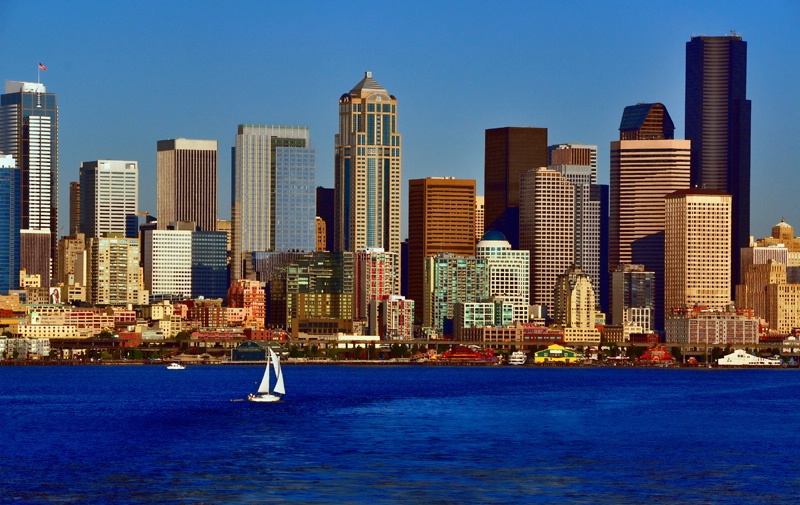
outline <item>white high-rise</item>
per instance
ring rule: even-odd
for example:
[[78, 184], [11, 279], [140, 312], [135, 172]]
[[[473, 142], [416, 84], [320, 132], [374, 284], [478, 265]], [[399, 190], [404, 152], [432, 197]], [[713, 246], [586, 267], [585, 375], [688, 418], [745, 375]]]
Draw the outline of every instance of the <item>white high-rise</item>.
[[512, 250], [511, 245], [499, 231], [491, 231], [486, 233], [478, 244], [476, 257], [487, 261], [489, 273], [489, 296], [493, 298], [500, 298], [513, 304], [513, 321], [527, 322], [529, 310], [530, 252], [526, 250]]
[[564, 274], [575, 261], [574, 233], [575, 225], [575, 188], [559, 171], [541, 167], [521, 173], [519, 202], [520, 216], [520, 249], [530, 251], [531, 268], [530, 273], [531, 304], [547, 307], [548, 315], [553, 315], [553, 293], [558, 276]]
[[[80, 218], [79, 229], [87, 238], [100, 237], [106, 233], [115, 233], [126, 234], [129, 223], [137, 221], [138, 183], [138, 163], [134, 161], [106, 160], [81, 162], [80, 175]], [[136, 232], [136, 226], [132, 226], [130, 232]]]
[[176, 298], [183, 299], [192, 297], [192, 232], [187, 230], [145, 230], [143, 239], [144, 243], [144, 274], [145, 288], [149, 291], [151, 300], [171, 299]]

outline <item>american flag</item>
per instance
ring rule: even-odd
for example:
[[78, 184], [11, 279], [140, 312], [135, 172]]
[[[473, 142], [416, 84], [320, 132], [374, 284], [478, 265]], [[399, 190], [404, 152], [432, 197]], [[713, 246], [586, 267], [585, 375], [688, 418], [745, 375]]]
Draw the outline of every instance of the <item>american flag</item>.
[[46, 66], [40, 62], [38, 64], [38, 68], [41, 70], [47, 70]]

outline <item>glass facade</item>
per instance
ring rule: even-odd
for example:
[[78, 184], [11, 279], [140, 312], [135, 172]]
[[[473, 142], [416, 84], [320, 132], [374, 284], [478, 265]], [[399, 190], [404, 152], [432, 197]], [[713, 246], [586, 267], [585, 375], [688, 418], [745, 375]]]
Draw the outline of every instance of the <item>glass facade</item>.
[[316, 153], [314, 149], [302, 148], [278, 147], [275, 152], [276, 167], [275, 172], [275, 202], [274, 251], [300, 251], [311, 252], [315, 250], [316, 242]]
[[17, 195], [20, 173], [16, 168], [4, 166], [0, 157], [0, 294], [7, 295], [9, 290], [17, 289], [19, 272], [19, 230], [17, 210]]
[[227, 260], [227, 232], [198, 231], [192, 233], [191, 274], [192, 278], [191, 289], [193, 298], [203, 297], [211, 299], [226, 298], [228, 285]]

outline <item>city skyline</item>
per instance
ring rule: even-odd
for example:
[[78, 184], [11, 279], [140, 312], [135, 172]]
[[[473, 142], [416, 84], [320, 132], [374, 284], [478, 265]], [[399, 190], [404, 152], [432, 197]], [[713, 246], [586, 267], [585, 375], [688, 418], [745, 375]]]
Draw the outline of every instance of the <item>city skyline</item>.
[[[78, 179], [79, 162], [96, 159], [127, 159], [139, 162], [142, 185], [139, 209], [155, 213], [155, 143], [164, 138], [204, 138], [217, 140], [224, 154], [233, 144], [238, 123], [308, 125], [318, 151], [318, 185], [334, 187], [333, 138], [336, 132], [336, 99], [368, 70], [397, 97], [403, 108], [397, 126], [404, 136], [401, 240], [407, 236], [407, 180], [432, 176], [472, 177], [483, 188], [483, 138], [485, 129], [509, 126], [547, 127], [549, 144], [572, 142], [598, 145], [598, 183], [608, 183], [609, 162], [608, 142], [616, 138], [619, 109], [636, 102], [662, 102], [671, 110], [678, 139], [684, 138], [685, 45], [693, 35], [723, 35], [734, 29], [748, 42], [748, 99], [752, 101], [752, 235], [763, 237], [782, 216], [790, 223], [800, 222], [800, 211], [789, 206], [798, 188], [789, 175], [799, 156], [791, 147], [800, 106], [791, 99], [789, 84], [797, 79], [799, 53], [792, 39], [797, 30], [799, 5], [782, 1], [751, 12], [746, 5], [676, 3], [667, 10], [646, 4], [633, 9], [581, 2], [555, 6], [508, 3], [499, 8], [471, 6], [454, 13], [445, 4], [420, 7], [413, 3], [389, 10], [378, 5], [376, 15], [394, 16], [385, 41], [379, 40], [343, 65], [333, 55], [360, 36], [334, 29], [342, 15], [334, 5], [313, 3], [312, 15], [299, 20], [286, 6], [269, 10], [254, 3], [233, 8], [205, 4], [189, 10], [180, 2], [159, 8], [163, 15], [153, 19], [147, 6], [107, 6], [90, 2], [68, 6], [54, 3], [36, 38], [24, 38], [26, 20], [41, 10], [15, 1], [6, 7], [0, 27], [10, 39], [31, 41], [5, 57], [2, 79], [33, 81], [39, 60], [49, 69], [40, 73], [41, 82], [59, 97], [59, 236], [68, 234], [68, 186]], [[230, 218], [230, 159], [220, 156], [218, 203], [220, 219]], [[532, 30], [535, 19], [554, 19], [571, 8], [582, 13], [567, 38], [548, 22]], [[297, 57], [278, 61], [262, 55], [267, 41], [275, 52], [294, 50]], [[120, 30], [89, 36], [91, 26], [120, 22]], [[130, 44], [132, 32], [149, 40], [141, 45]], [[180, 15], [185, 27], [177, 31], [167, 30]], [[212, 28], [219, 37], [203, 37]], [[438, 94], [453, 98], [429, 100]], [[642, 22], [657, 17], [656, 25]]]

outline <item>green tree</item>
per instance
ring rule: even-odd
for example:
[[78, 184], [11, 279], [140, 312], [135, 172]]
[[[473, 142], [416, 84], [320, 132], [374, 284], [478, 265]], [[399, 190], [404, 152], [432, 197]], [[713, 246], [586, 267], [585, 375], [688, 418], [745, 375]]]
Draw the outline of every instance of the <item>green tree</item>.
[[290, 357], [294, 358], [298, 358], [303, 356], [303, 354], [297, 345], [291, 345], [289, 353]]

